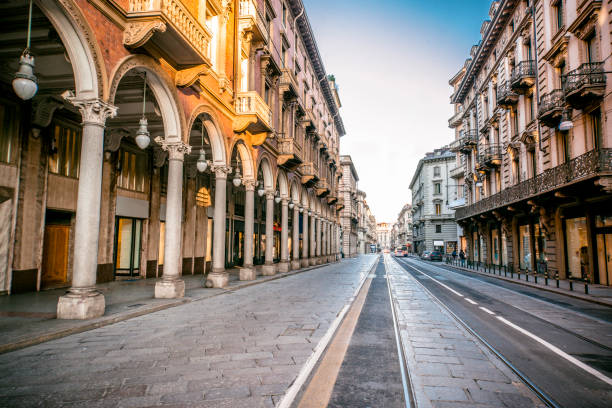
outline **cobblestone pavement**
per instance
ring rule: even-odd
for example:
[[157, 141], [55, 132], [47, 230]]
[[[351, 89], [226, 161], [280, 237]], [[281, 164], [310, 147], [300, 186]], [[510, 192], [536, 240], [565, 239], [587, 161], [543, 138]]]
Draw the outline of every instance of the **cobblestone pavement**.
[[496, 357], [487, 350], [440, 306], [433, 301], [431, 297], [414, 278], [407, 273], [389, 256], [385, 256], [387, 275], [390, 281], [394, 301], [396, 306], [402, 341], [415, 394], [420, 408], [435, 407], [538, 407], [543, 405], [531, 391]]
[[301, 368], [342, 307], [349, 302], [359, 283], [372, 266], [377, 256], [362, 256], [318, 269], [143, 316], [6, 354], [0, 355], [0, 406], [89, 407], [143, 407], [160, 405], [182, 407], [271, 407], [278, 401], [298, 374]]

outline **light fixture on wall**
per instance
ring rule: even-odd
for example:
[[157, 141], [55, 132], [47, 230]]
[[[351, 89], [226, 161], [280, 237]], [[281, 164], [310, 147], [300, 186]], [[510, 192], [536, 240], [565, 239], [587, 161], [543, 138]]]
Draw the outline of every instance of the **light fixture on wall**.
[[562, 115], [560, 123], [558, 127], [559, 131], [568, 131], [572, 129], [574, 125], [571, 119], [570, 109], [564, 109], [562, 113]]
[[196, 163], [197, 170], [201, 173], [202, 173], [207, 170], [208, 164], [205, 157], [204, 144], [204, 122], [202, 119], [201, 125], [202, 123], [201, 132], [201, 146], [200, 153], [198, 159]]
[[139, 129], [137, 130], [135, 139], [136, 143], [140, 149], [146, 149], [150, 143], [150, 134], [147, 128], [147, 120], [145, 116], [146, 104], [146, 71], [143, 76], [144, 81], [143, 92], [143, 101], [142, 116], [139, 123]]
[[24, 100], [29, 100], [37, 93], [38, 87], [37, 79], [33, 72], [34, 66], [34, 58], [30, 52], [31, 27], [32, 19], [32, 14], [33, 0], [30, 0], [29, 5], [27, 40], [27, 45], [20, 57], [18, 70], [15, 74], [12, 84], [14, 90], [18, 97]]

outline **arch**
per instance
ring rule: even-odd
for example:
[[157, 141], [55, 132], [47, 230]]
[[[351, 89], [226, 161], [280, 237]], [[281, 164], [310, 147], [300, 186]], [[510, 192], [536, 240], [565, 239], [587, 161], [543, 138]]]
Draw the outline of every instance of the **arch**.
[[158, 63], [150, 57], [142, 55], [130, 55], [122, 60], [117, 66], [113, 73], [109, 91], [109, 102], [114, 104], [116, 93], [121, 79], [130, 71], [134, 69], [144, 70], [147, 74], [147, 82], [154, 95], [160, 109], [164, 130], [164, 137], [166, 140], [177, 141], [182, 140], [182, 131], [184, 122], [182, 111], [179, 107], [176, 90], [166, 72], [162, 70]]
[[[212, 152], [213, 165], [223, 165], [228, 163], [223, 134], [218, 124], [220, 123], [215, 114], [214, 110], [209, 106], [205, 104], [201, 104], [194, 109], [188, 121], [185, 134], [188, 141], [191, 130], [199, 116], [203, 114], [207, 116], [204, 125], [208, 134]], [[253, 176], [255, 174], [253, 169], [251, 167]]]
[[259, 162], [258, 169], [261, 169], [263, 176], [264, 180], [264, 189], [268, 191], [274, 189], [274, 178], [271, 166], [268, 158], [264, 156]]
[[280, 195], [280, 197], [284, 198], [288, 198], [289, 196], [289, 189], [287, 177], [286, 173], [281, 169], [279, 169], [277, 175], [277, 184]]
[[232, 153], [234, 149], [236, 149], [241, 161], [242, 165], [241, 169], [244, 180], [254, 180], [256, 179], [253, 160], [250, 149], [246, 146], [244, 142], [240, 140], [237, 140], [232, 149]]
[[302, 200], [301, 199], [302, 206], [306, 209], [310, 208], [310, 203], [308, 193], [308, 191], [302, 186], [301, 190], [301, 194]]
[[294, 203], [300, 203], [300, 189], [297, 183], [294, 178], [290, 183], [290, 194], [289, 192], [290, 197]]
[[75, 94], [78, 99], [92, 99], [102, 96], [106, 88], [107, 78], [100, 50], [92, 31], [77, 5], [71, 0], [35, 0], [36, 5], [49, 20], [60, 37], [68, 55], [73, 71], [75, 82]]

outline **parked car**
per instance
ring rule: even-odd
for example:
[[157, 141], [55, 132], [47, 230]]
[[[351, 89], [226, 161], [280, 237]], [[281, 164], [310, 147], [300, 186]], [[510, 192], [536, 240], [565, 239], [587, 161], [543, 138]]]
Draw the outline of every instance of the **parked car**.
[[421, 259], [426, 260], [428, 260], [430, 256], [431, 252], [432, 251], [425, 251], [420, 255]]
[[442, 256], [441, 252], [437, 251], [434, 251], [430, 253], [429, 258], [430, 261], [442, 261]]

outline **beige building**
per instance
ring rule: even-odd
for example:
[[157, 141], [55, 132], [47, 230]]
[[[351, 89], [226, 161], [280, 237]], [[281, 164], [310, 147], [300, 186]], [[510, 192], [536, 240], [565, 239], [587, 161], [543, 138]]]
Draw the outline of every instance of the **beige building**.
[[379, 250], [391, 249], [392, 243], [391, 238], [392, 240], [392, 225], [388, 223], [382, 222], [377, 224], [376, 230], [377, 240], [377, 246]]
[[413, 244], [413, 227], [412, 204], [405, 204], [402, 208], [394, 225], [395, 234], [394, 247], [402, 246], [406, 246], [409, 252], [412, 252]]
[[359, 200], [357, 187], [357, 183], [359, 179], [352, 158], [348, 155], [340, 155], [341, 176], [338, 189], [342, 207], [339, 214], [340, 218], [342, 250], [343, 257], [355, 257], [358, 253], [359, 209]]
[[470, 57], [450, 82], [453, 87], [452, 102], [455, 106], [455, 113], [448, 123], [456, 129], [456, 139], [452, 146], [457, 155], [453, 175], [459, 184], [465, 184], [464, 203], [456, 206], [456, 218], [464, 231], [470, 259], [489, 264], [507, 265], [515, 269], [543, 273], [608, 285], [612, 284], [611, 176], [612, 172], [612, 86], [609, 74], [612, 70], [610, 25], [612, 13], [610, 2], [587, 0], [526, 1], [500, 0], [492, 3], [489, 14], [481, 29], [482, 40], [470, 50]]
[[339, 220], [337, 210], [340, 137], [345, 134], [335, 79], [327, 75], [302, 0], [180, 1], [34, 0], [30, 48], [20, 56], [16, 50], [26, 46], [28, 7], [22, 0], [5, 2], [0, 6], [5, 24], [1, 46], [0, 160], [0, 294], [68, 287], [70, 291], [58, 301], [58, 318], [90, 318], [104, 314], [105, 300], [95, 284], [120, 279], [157, 278], [154, 295], [161, 298], [184, 296], [182, 275], [205, 274], [208, 286], [224, 287], [230, 278], [245, 279], [336, 260], [339, 252]]

